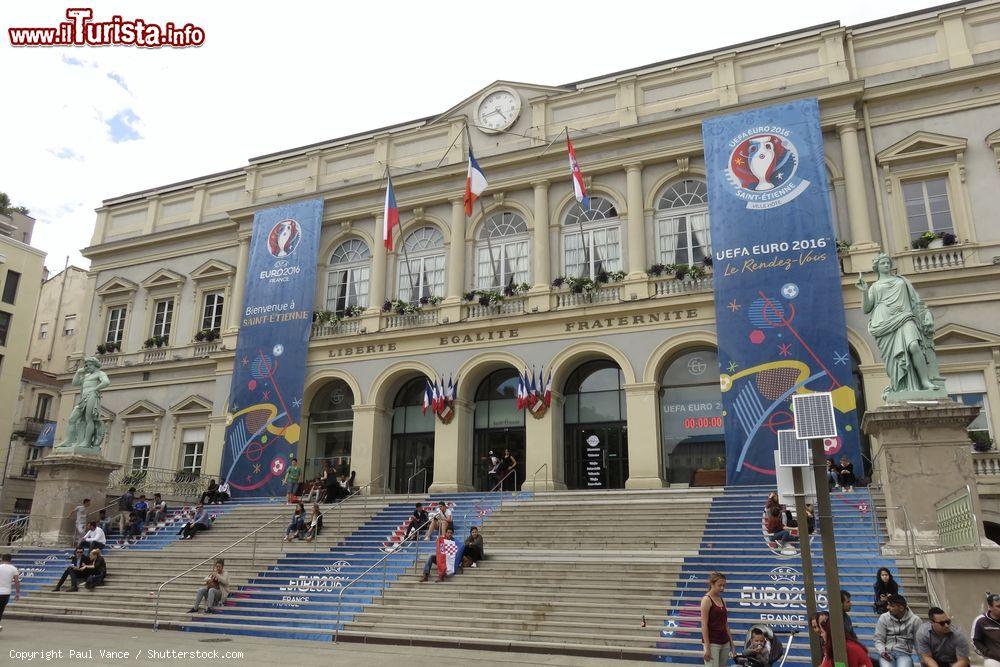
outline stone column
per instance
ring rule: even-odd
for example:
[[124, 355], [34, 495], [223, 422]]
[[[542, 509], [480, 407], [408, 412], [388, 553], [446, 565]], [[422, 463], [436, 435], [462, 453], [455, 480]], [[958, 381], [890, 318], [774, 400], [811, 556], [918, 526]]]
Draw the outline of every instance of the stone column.
[[978, 413], [978, 409], [946, 400], [887, 404], [866, 413], [861, 424], [864, 432], [876, 438], [878, 444], [873, 454], [875, 464], [874, 479], [882, 485], [887, 509], [887, 532], [891, 543], [903, 546], [907, 541], [907, 519], [919, 545], [939, 545], [936, 505], [951, 494], [963, 491], [968, 484], [972, 491], [972, 508], [978, 518], [978, 535], [983, 536], [982, 518], [968, 435], [966, 429]]
[[239, 238], [237, 264], [232, 293], [232, 304], [228, 311], [228, 321], [227, 331], [231, 333], [238, 331], [242, 315], [249, 259], [250, 236], [243, 236]]
[[[565, 490], [564, 473], [563, 420], [564, 396], [553, 391], [551, 406], [542, 417], [537, 419], [530, 415], [526, 415], [525, 442], [526, 446], [525, 459], [525, 480], [519, 480], [522, 490], [539, 492], [544, 491]], [[533, 483], [532, 478], [536, 471], [545, 464], [547, 468], [539, 472]]]
[[552, 277], [550, 241], [549, 188], [550, 183], [546, 180], [532, 182], [534, 197], [533, 261], [532, 269], [534, 286], [530, 289], [528, 305], [529, 310], [548, 311], [550, 305], [549, 296]]
[[98, 454], [66, 454], [54, 453], [41, 459], [35, 464], [38, 472], [36, 479], [28, 533], [34, 543], [50, 546], [65, 546], [74, 544], [77, 538], [74, 519], [65, 517], [86, 498], [92, 499], [90, 507], [96, 519], [98, 510], [106, 504], [109, 474], [120, 468], [121, 464], [110, 462]]
[[852, 122], [837, 126], [841, 144], [851, 240], [851, 271], [871, 271], [871, 261], [877, 251], [877, 246], [872, 242], [867, 196], [861, 157], [859, 148], [858, 123]]
[[626, 483], [626, 489], [658, 489], [664, 486], [662, 478], [662, 462], [658, 422], [658, 383], [636, 383], [625, 385], [628, 432], [629, 477]]
[[626, 196], [627, 202], [627, 235], [629, 259], [628, 264], [628, 271], [629, 277], [640, 275], [645, 279], [646, 261], [645, 253], [644, 208], [642, 185], [642, 163], [637, 163], [626, 164], [627, 188]]
[[373, 480], [377, 480], [369, 493], [379, 493], [388, 486], [389, 458], [389, 416], [384, 408], [371, 404], [357, 404], [352, 407], [354, 415], [352, 436], [351, 469], [357, 472], [356, 482], [357, 486], [364, 486]]
[[474, 402], [458, 398], [453, 405], [455, 412], [452, 422], [445, 424], [435, 417], [435, 434], [433, 479], [429, 489], [429, 493], [450, 493], [472, 491], [472, 441]]
[[466, 245], [466, 218], [463, 198], [451, 199], [452, 208], [451, 223], [451, 238], [447, 263], [447, 286], [446, 297], [442, 304], [440, 315], [442, 323], [446, 319], [451, 322], [460, 321], [462, 297], [465, 291]]
[[376, 216], [375, 223], [374, 246], [372, 250], [372, 263], [369, 298], [369, 308], [365, 311], [362, 321], [362, 326], [369, 332], [379, 331], [382, 304], [386, 299], [387, 259], [387, 251], [381, 238], [383, 221], [382, 216]]

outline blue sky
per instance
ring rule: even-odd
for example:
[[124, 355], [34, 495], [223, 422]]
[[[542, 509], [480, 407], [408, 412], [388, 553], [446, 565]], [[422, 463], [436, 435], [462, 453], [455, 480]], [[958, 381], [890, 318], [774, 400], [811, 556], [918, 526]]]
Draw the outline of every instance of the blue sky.
[[78, 266], [88, 266], [78, 251], [90, 244], [97, 209], [103, 199], [244, 165], [249, 157], [438, 113], [498, 78], [554, 85], [836, 20], [849, 25], [931, 6], [914, 0], [846, 1], [833, 3], [770, 0], [760, 12], [746, 2], [715, 0], [697, 3], [509, 0], [499, 6], [444, 0], [433, 3], [281, 3], [257, 12], [251, 4], [230, 1], [90, 2], [98, 20], [117, 14], [159, 23], [193, 23], [205, 29], [205, 46], [192, 49], [143, 49], [124, 47], [9, 48], [7, 27], [56, 25], [65, 16], [66, 2], [6, 3], [0, 21], [0, 68], [5, 78], [4, 128], [16, 128], [5, 136], [0, 171], [0, 189], [38, 218], [33, 244], [47, 252], [49, 269], [61, 269], [65, 256]]

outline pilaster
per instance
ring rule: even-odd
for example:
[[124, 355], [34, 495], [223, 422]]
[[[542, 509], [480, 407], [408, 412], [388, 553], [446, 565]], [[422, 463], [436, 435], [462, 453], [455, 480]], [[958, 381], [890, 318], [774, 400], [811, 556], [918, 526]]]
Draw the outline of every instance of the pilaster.
[[435, 436], [433, 481], [429, 489], [429, 493], [451, 493], [475, 490], [472, 483], [472, 434], [474, 403], [463, 399], [457, 399], [453, 405], [455, 414], [451, 422], [446, 424], [435, 418]]
[[526, 478], [521, 484], [521, 490], [537, 492], [567, 489], [564, 480], [563, 410], [565, 398], [560, 394], [553, 391], [551, 406], [542, 417], [537, 419], [530, 415], [526, 416], [525, 435], [526, 448], [525, 457], [525, 472]]
[[622, 385], [626, 395], [626, 404], [628, 431], [629, 476], [626, 482], [626, 489], [654, 489], [663, 488], [662, 472], [663, 468], [658, 423], [658, 384], [653, 382]]

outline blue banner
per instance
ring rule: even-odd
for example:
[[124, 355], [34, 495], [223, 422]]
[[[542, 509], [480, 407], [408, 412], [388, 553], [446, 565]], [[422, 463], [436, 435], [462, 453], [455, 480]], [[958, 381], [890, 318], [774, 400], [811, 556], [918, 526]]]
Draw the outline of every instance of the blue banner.
[[301, 436], [300, 420], [306, 361], [311, 328], [318, 246], [323, 210], [323, 200], [315, 199], [259, 211], [254, 218], [244, 302], [240, 305], [240, 327], [228, 404], [225, 441], [220, 475], [229, 482], [231, 495], [235, 497], [284, 495], [286, 491], [282, 481]]
[[862, 471], [851, 357], [847, 339], [838, 259], [831, 214], [817, 99], [809, 99], [713, 118], [702, 123], [708, 184], [721, 388], [723, 400], [728, 485], [774, 484], [775, 478], [773, 453], [777, 446], [777, 431], [792, 428], [791, 398], [794, 393], [833, 392], [839, 436], [826, 441], [827, 457], [848, 456], [858, 474]]
[[37, 438], [33, 444], [37, 447], [52, 447], [54, 444], [54, 438], [56, 427], [56, 422], [49, 420], [41, 420], [41, 429]]

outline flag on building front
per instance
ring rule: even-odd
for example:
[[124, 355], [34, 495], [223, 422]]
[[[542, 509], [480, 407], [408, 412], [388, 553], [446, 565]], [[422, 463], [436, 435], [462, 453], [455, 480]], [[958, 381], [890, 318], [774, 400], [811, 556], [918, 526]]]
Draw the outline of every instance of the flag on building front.
[[583, 176], [576, 157], [574, 148], [567, 129], [567, 144], [570, 168], [571, 168], [574, 191], [576, 199], [584, 209], [589, 209], [590, 205], [589, 197], [587, 194]]
[[391, 181], [391, 177], [387, 176], [387, 183], [384, 207], [383, 222], [383, 241], [387, 250], [393, 251], [393, 228], [400, 226], [399, 213]]
[[478, 164], [474, 156], [471, 145], [468, 152], [468, 167], [466, 185], [464, 196], [464, 203], [466, 216], [471, 216], [473, 211], [473, 205], [480, 195], [485, 191], [488, 186], [488, 182], [483, 171]]

